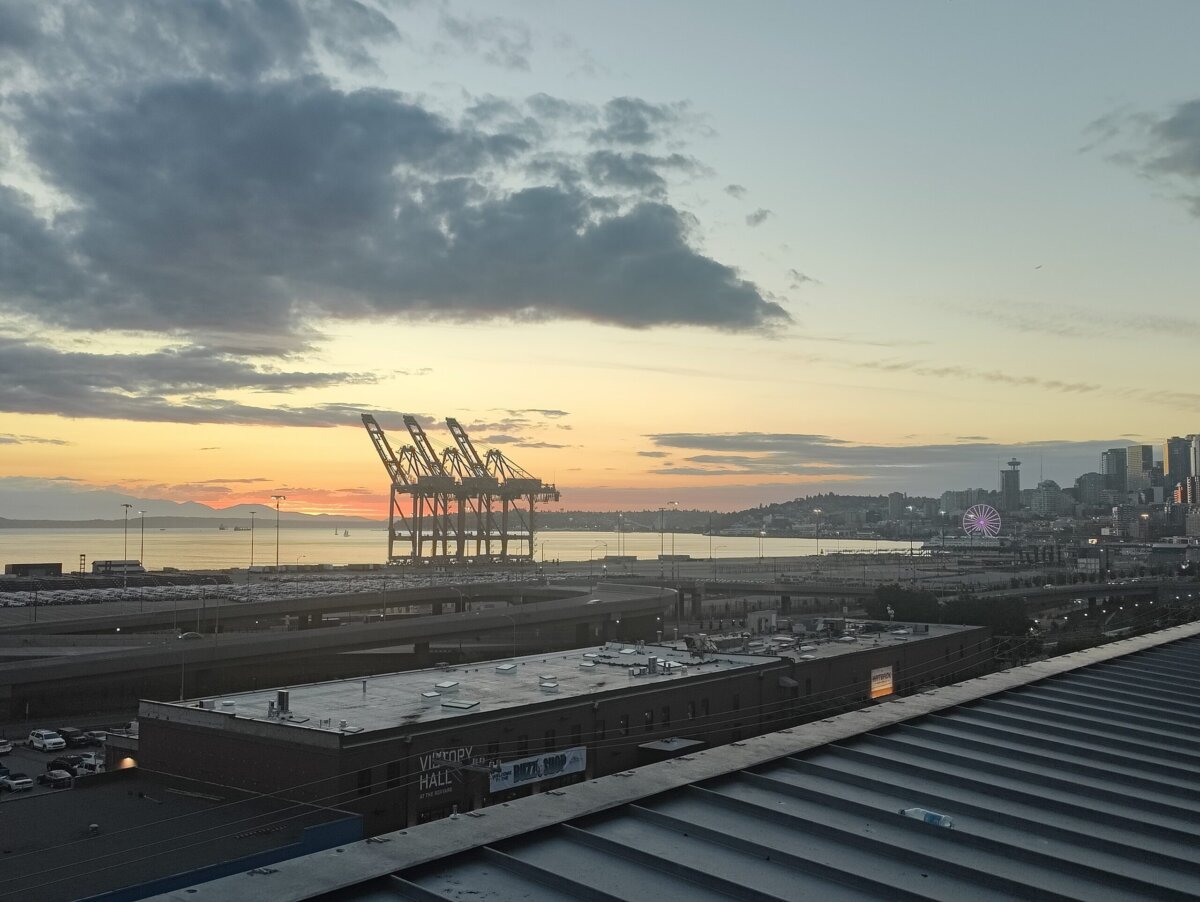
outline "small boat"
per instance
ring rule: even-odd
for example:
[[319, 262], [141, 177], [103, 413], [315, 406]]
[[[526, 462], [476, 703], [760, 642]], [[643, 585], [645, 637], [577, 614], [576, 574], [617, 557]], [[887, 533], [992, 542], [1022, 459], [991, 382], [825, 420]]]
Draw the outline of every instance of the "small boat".
[[218, 528], [220, 531], [224, 531], [228, 529], [227, 528], [223, 523], [221, 523]]
[[233, 531], [251, 531], [253, 527], [245, 526], [235, 526]]
[[343, 531], [343, 537], [349, 537], [350, 535], [348, 529], [347, 529]]

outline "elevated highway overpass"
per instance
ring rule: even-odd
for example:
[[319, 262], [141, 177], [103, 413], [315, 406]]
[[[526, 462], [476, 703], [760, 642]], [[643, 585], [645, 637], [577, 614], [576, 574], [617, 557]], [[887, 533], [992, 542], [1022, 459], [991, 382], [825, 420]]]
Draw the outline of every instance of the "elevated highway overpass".
[[[524, 654], [539, 647], [578, 647], [608, 639], [653, 638], [659, 619], [671, 609], [676, 593], [659, 587], [616, 586], [544, 588], [507, 586], [514, 604], [499, 608], [472, 608], [473, 594], [453, 587], [416, 590], [402, 603], [440, 605], [444, 613], [343, 624], [337, 628], [216, 634], [198, 639], [165, 638], [156, 643], [135, 648], [121, 647], [51, 658], [0, 663], [0, 720], [28, 719], [32, 722], [78, 712], [116, 710], [144, 698], [171, 699], [390, 671], [432, 664], [430, 644], [478, 641], [490, 635], [492, 644]], [[89, 627], [116, 630], [111, 624], [127, 617], [141, 629], [170, 623], [170, 611], [97, 618]], [[342, 596], [299, 601], [317, 604], [318, 611], [346, 609]], [[236, 616], [264, 616], [258, 604], [236, 606]], [[273, 614], [300, 613], [293, 602], [280, 600]], [[222, 628], [230, 613], [222, 611]], [[78, 620], [65, 626], [78, 630]], [[365, 600], [348, 596], [357, 605]]]

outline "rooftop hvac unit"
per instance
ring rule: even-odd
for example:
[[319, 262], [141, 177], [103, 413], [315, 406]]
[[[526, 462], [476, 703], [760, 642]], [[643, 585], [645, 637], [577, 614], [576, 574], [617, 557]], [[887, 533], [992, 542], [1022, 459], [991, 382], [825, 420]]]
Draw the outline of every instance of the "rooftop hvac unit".
[[290, 713], [290, 692], [287, 690], [278, 690], [277, 697], [276, 707], [281, 717]]

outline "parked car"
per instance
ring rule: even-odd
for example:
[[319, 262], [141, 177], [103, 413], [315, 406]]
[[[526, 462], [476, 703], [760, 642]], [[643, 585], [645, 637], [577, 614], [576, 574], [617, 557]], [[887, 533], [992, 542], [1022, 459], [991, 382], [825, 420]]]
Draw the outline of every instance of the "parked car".
[[80, 776], [88, 774], [93, 774], [104, 771], [106, 767], [106, 756], [104, 752], [90, 752], [81, 756], [82, 760], [77, 769], [76, 775]]
[[45, 785], [52, 789], [72, 787], [73, 779], [72, 775], [66, 771], [55, 769], [46, 772], [37, 776], [36, 781], [39, 785]]
[[59, 727], [56, 732], [64, 739], [67, 747], [73, 748], [89, 746], [91, 744], [84, 731], [78, 727]]
[[23, 773], [8, 773], [0, 778], [0, 789], [6, 789], [13, 792], [20, 791], [27, 791], [32, 789], [34, 785], [34, 781], [27, 775]]
[[107, 737], [107, 731], [103, 730], [90, 730], [85, 732], [85, 735], [88, 739], [90, 745], [95, 746], [103, 745], [106, 741]]
[[32, 749], [43, 751], [56, 751], [64, 749], [66, 745], [65, 740], [54, 731], [46, 729], [39, 729], [31, 732], [27, 743]]
[[13, 746], [10, 740], [6, 739], [0, 738], [0, 755], [7, 755], [12, 752]]
[[85, 759], [83, 755], [63, 755], [55, 758], [46, 764], [46, 771], [57, 769], [66, 771], [73, 776], [77, 776], [79, 770]]

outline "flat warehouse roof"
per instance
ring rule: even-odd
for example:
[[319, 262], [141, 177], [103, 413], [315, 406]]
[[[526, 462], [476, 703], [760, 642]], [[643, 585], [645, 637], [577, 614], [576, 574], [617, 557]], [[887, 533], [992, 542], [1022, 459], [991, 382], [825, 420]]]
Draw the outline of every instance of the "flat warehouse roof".
[[[778, 660], [777, 656], [710, 653], [699, 661], [684, 649], [667, 646], [642, 646], [626, 643], [608, 643], [603, 646], [457, 666], [411, 671], [288, 687], [290, 721], [268, 717], [268, 705], [277, 701], [278, 689], [239, 693], [212, 698], [213, 710], [199, 710], [195, 699], [182, 702], [143, 702], [140, 717], [153, 717], [186, 707], [191, 723], [196, 716], [214, 718], [214, 722], [245, 721], [333, 733], [369, 732], [539, 703], [558, 698], [580, 697], [618, 689], [666, 683], [761, 666]], [[655, 673], [648, 672], [651, 657], [658, 659]]]

